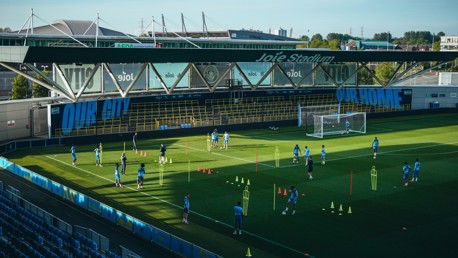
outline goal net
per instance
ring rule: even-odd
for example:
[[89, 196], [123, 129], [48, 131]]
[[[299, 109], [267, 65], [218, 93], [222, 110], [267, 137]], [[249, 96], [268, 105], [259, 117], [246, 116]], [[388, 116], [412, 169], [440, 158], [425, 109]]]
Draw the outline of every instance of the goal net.
[[308, 136], [316, 137], [321, 138], [326, 135], [332, 135], [350, 133], [366, 133], [366, 112], [356, 112], [354, 113], [343, 114], [329, 115], [315, 115], [313, 121], [313, 133], [307, 133]]
[[314, 117], [317, 115], [330, 115], [339, 114], [340, 112], [340, 104], [329, 104], [331, 105], [327, 105], [305, 106], [298, 106], [298, 127], [306, 127], [306, 132], [311, 131], [313, 131]]

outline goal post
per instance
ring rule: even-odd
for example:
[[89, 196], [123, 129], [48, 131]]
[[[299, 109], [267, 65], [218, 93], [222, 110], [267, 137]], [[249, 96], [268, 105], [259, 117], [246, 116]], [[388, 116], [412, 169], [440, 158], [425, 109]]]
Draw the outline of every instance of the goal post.
[[340, 112], [340, 103], [338, 104], [320, 105], [308, 106], [304, 106], [298, 105], [298, 127], [305, 127], [305, 132], [313, 131], [314, 117], [317, 115], [330, 115], [339, 114]]
[[366, 133], [366, 112], [355, 112], [353, 113], [344, 114], [326, 115], [315, 115], [313, 121], [313, 133], [307, 133], [307, 136], [322, 138], [326, 135], [335, 135], [349, 133]]

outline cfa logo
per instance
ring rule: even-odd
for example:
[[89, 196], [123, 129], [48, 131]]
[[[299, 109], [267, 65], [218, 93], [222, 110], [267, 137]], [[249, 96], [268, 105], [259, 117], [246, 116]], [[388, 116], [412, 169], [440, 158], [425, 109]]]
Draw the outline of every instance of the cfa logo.
[[212, 65], [208, 65], [204, 70], [203, 74], [205, 79], [206, 79], [208, 83], [215, 83], [217, 80], [219, 76], [219, 72], [217, 68], [216, 67]]

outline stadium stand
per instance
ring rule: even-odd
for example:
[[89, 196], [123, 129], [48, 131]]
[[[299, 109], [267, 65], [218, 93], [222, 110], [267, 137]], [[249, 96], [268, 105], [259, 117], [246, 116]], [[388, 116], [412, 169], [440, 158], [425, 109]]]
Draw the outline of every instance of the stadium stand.
[[[151, 245], [132, 235], [114, 228], [110, 225], [89, 216], [75, 207], [57, 208], [56, 206], [64, 205], [70, 206], [46, 194], [23, 180], [2, 172], [0, 176], [0, 257], [21, 257], [56, 258], [60, 257], [67, 258], [75, 257], [82, 258], [90, 257], [97, 258], [110, 258], [127, 257], [126, 253], [132, 257], [175, 257], [168, 253], [163, 252], [159, 248]], [[82, 227], [75, 224], [91, 227], [111, 237], [106, 239], [95, 231], [89, 229], [93, 234], [87, 235]], [[42, 209], [26, 199], [33, 199], [42, 206], [48, 206]], [[13, 187], [9, 185], [4, 189], [5, 182], [16, 185]], [[57, 215], [66, 217], [66, 221], [59, 219]], [[27, 198], [20, 196], [27, 194]], [[21, 187], [21, 191], [16, 189]], [[135, 253], [129, 250], [135, 250]]]

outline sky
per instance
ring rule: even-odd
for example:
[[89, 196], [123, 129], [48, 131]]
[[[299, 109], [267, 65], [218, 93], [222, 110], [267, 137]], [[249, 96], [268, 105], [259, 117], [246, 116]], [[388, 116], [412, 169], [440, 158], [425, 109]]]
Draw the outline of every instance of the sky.
[[377, 33], [389, 32], [395, 37], [402, 37], [407, 31], [429, 31], [434, 34], [443, 32], [447, 35], [458, 36], [458, 0], [300, 0], [279, 1], [275, 0], [163, 0], [62, 0], [58, 1], [44, 0], [0, 0], [0, 28], [10, 27], [13, 31], [21, 29], [31, 15], [33, 9], [34, 17], [33, 22], [35, 26], [47, 25], [59, 19], [96, 21], [99, 16], [99, 26], [137, 35], [144, 29], [149, 30], [162, 31], [162, 14], [164, 18], [167, 31], [182, 31], [181, 15], [183, 14], [186, 31], [203, 31], [202, 13], [204, 13], [208, 31], [235, 29], [252, 29], [269, 33], [281, 28], [287, 30], [289, 35], [296, 38], [306, 35], [310, 37], [318, 33], [325, 37], [329, 33], [349, 34], [356, 37], [371, 38]]

